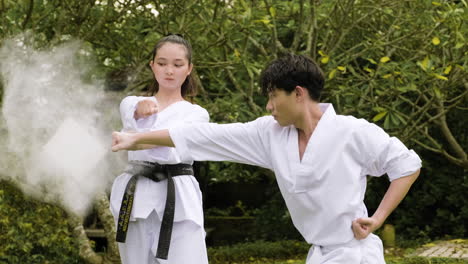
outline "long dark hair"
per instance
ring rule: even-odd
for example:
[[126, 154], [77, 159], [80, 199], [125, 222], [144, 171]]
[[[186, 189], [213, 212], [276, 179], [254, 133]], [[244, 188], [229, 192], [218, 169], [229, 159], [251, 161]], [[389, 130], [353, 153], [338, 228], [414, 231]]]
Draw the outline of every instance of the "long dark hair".
[[[172, 43], [179, 44], [184, 46], [186, 50], [186, 57], [190, 66], [192, 62], [192, 48], [189, 42], [180, 35], [178, 34], [169, 34], [158, 41], [155, 46], [152, 53], [152, 59], [153, 61], [158, 51], [165, 43]], [[187, 77], [183, 83], [181, 87], [181, 94], [184, 99], [188, 96], [194, 96], [198, 93], [198, 88], [194, 79], [191, 72]], [[148, 91], [150, 95], [156, 94], [159, 90], [159, 85], [156, 79], [154, 78], [153, 82]]]

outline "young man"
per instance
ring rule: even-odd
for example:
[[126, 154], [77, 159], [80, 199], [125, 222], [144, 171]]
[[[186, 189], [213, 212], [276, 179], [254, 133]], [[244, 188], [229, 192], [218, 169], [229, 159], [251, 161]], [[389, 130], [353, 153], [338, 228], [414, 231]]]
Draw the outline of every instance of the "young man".
[[[331, 104], [322, 104], [318, 102], [324, 83], [324, 77], [319, 67], [309, 58], [299, 55], [289, 55], [271, 62], [264, 71], [261, 79], [262, 89], [270, 96], [266, 107], [272, 114], [247, 123], [221, 124], [195, 124], [159, 131], [131, 134], [114, 132], [112, 150], [138, 149], [149, 144], [168, 146], [175, 146], [182, 160], [230, 161], [255, 165], [273, 170], [294, 224], [307, 242], [314, 245], [307, 256], [307, 263], [348, 264], [368, 263], [373, 264], [385, 263], [382, 242], [373, 232], [380, 227], [404, 197], [419, 174], [421, 162], [417, 154], [407, 148], [397, 139], [390, 136], [377, 126], [362, 119], [336, 114]], [[364, 200], [367, 175], [380, 176], [387, 173], [391, 183], [376, 212], [369, 218]]]

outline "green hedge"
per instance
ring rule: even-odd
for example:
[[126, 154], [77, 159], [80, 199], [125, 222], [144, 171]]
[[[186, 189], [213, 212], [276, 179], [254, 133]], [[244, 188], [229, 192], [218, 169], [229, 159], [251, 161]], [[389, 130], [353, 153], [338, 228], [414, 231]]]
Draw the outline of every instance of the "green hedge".
[[231, 246], [224, 246], [213, 248], [208, 248], [209, 259], [211, 264], [224, 263], [246, 263], [260, 261], [265, 261], [262, 263], [272, 263], [266, 260], [284, 260], [292, 258], [301, 258], [305, 259], [306, 256], [310, 247], [307, 243], [291, 240], [287, 240], [283, 241], [273, 242], [261, 241], [251, 242], [233, 245]]
[[207, 244], [215, 246], [227, 245], [240, 242], [244, 242], [252, 238], [252, 235], [255, 228], [254, 223], [255, 218], [246, 216], [244, 217], [218, 216], [206, 216], [205, 219], [205, 227], [207, 234]]
[[[310, 246], [307, 243], [293, 240], [287, 240], [274, 242], [259, 241], [246, 243], [242, 243], [231, 246], [225, 246], [208, 248], [208, 253], [210, 264], [226, 264], [230, 263], [243, 264], [253, 264], [268, 263], [281, 264], [286, 263], [295, 264], [304, 263]], [[430, 258], [414, 256], [404, 257], [386, 256], [386, 264], [455, 264], [468, 263], [468, 260], [448, 258]]]
[[0, 263], [24, 263], [33, 264], [37, 263], [62, 264], [82, 263], [78, 255], [79, 249], [73, 237], [72, 232], [69, 227], [66, 214], [63, 210], [56, 206], [38, 202], [25, 196], [9, 182], [2, 180], [0, 186]]

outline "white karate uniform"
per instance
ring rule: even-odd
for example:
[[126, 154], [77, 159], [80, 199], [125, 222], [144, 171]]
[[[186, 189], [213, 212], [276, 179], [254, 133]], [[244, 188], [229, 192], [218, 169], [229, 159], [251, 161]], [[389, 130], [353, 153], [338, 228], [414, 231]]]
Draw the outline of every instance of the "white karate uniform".
[[[165, 208], [167, 188], [167, 181], [156, 182], [144, 177], [138, 177], [126, 243], [118, 243], [123, 264], [133, 263], [137, 264], [152, 263], [171, 263], [175, 264], [186, 263], [203, 264], [208, 263], [206, 249], [202, 202], [202, 195], [197, 180], [191, 175], [173, 176], [176, 197], [173, 233], [170, 246], [168, 260], [155, 259], [160, 227]], [[208, 112], [203, 108], [185, 101], [180, 101], [172, 104], [159, 113], [146, 118], [135, 120], [134, 115], [138, 102], [147, 99], [156, 101], [155, 97], [144, 97], [128, 96], [121, 101], [120, 109], [123, 126], [123, 131], [133, 131], [140, 132], [166, 129], [187, 123], [208, 122], [209, 118]], [[151, 149], [128, 152], [128, 159], [155, 162], [162, 164], [174, 164], [182, 162], [174, 148], [164, 147], [156, 147]], [[111, 192], [110, 205], [116, 224], [118, 219], [122, 198], [131, 175], [127, 173], [123, 173], [115, 179]], [[182, 163], [193, 164], [193, 160], [186, 158]], [[190, 230], [190, 232], [179, 232], [182, 230]], [[179, 259], [184, 257], [186, 261]]]
[[351, 227], [352, 223], [356, 218], [368, 216], [364, 200], [367, 175], [380, 176], [387, 173], [391, 181], [400, 177], [407, 176], [417, 171], [421, 166], [421, 161], [415, 152], [406, 148], [397, 138], [391, 137], [379, 127], [364, 120], [336, 114], [331, 104], [319, 104], [323, 114], [308, 143], [302, 159], [299, 158], [298, 135], [297, 129], [293, 125], [282, 127], [270, 116], [261, 117], [251, 122], [219, 125], [215, 124], [200, 124], [169, 129], [170, 135], [182, 160], [199, 160], [230, 161], [255, 165], [274, 170], [279, 187], [290, 213], [295, 226], [308, 243], [315, 245], [309, 254], [308, 263], [344, 263], [348, 264], [361, 263], [384, 263], [381, 239], [374, 235], [360, 241], [355, 240]]

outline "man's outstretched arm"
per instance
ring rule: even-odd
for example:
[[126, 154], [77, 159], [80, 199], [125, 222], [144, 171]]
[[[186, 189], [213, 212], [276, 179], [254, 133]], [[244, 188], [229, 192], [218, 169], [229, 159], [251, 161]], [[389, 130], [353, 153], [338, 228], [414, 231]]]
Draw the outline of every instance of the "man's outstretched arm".
[[161, 146], [174, 147], [175, 145], [170, 137], [168, 129], [148, 132], [136, 133], [114, 132], [112, 134], [112, 151], [114, 152], [122, 150], [139, 150], [149, 148], [146, 146], [150, 146], [154, 147], [154, 145]]
[[268, 127], [275, 122], [272, 118], [267, 116], [247, 123], [218, 124], [212, 123], [205, 123], [189, 124], [172, 128], [167, 130], [162, 130], [140, 133], [127, 133], [113, 132], [112, 137], [112, 151], [127, 150], [140, 150], [152, 145], [171, 147], [175, 147], [182, 161], [228, 161], [260, 166], [266, 168], [272, 168], [269, 152], [269, 146], [266, 142], [268, 139]]

